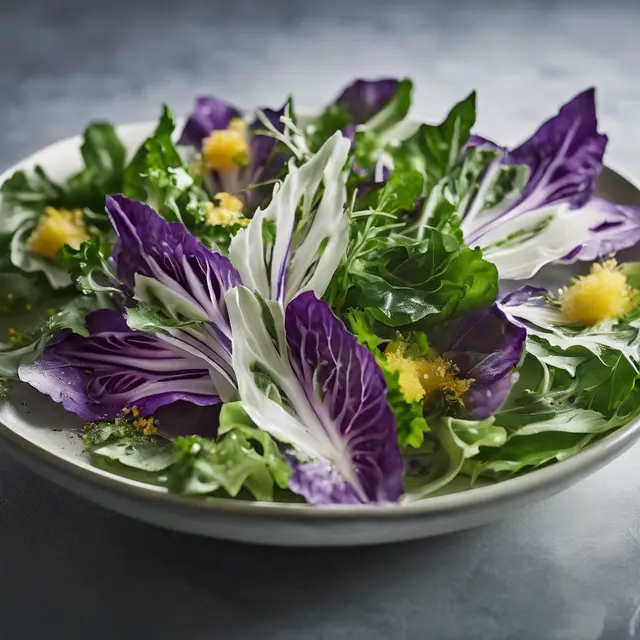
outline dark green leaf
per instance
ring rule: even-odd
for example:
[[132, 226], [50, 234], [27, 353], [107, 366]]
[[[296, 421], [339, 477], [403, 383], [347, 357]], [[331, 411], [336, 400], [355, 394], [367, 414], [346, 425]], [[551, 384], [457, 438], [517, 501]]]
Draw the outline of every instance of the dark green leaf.
[[403, 239], [391, 239], [386, 247], [374, 252], [352, 272], [351, 277], [356, 286], [350, 295], [349, 302], [355, 308], [370, 308], [376, 319], [390, 326], [404, 326], [419, 322], [429, 326], [463, 313], [492, 304], [497, 294], [497, 271], [493, 265], [483, 259], [480, 249], [461, 249], [453, 237], [431, 230], [424, 241], [420, 242]]
[[324, 112], [307, 127], [305, 133], [310, 150], [315, 153], [336, 131], [340, 131], [346, 128], [351, 122], [351, 118], [348, 112], [342, 107], [335, 104], [331, 104], [326, 108]]
[[81, 151], [85, 165], [84, 169], [70, 178], [68, 182], [65, 203], [66, 208], [89, 208], [96, 212], [102, 212], [104, 208], [104, 200], [106, 195], [120, 192], [122, 188], [126, 151], [113, 126], [108, 123], [98, 122], [88, 126], [84, 133]]

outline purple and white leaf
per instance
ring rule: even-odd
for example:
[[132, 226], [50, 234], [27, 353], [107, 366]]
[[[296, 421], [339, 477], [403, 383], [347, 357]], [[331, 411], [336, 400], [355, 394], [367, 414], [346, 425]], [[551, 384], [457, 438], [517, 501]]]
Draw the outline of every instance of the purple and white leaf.
[[18, 373], [20, 380], [29, 384], [84, 419], [93, 421], [114, 419], [125, 407], [137, 405], [143, 415], [151, 414], [161, 407], [180, 400], [202, 406], [220, 403], [206, 361], [175, 347], [151, 334], [130, 330], [120, 312], [106, 309], [90, 313], [86, 320], [89, 337], [83, 337], [68, 330], [60, 332], [35, 363], [20, 366]]
[[594, 212], [597, 224], [590, 228], [590, 233], [586, 240], [569, 254], [563, 257], [563, 261], [573, 261], [577, 260], [592, 262], [606, 257], [612, 254], [634, 246], [640, 241], [640, 207], [615, 204], [594, 196], [579, 210], [592, 219], [590, 212]]
[[186, 123], [179, 140], [179, 144], [192, 146], [201, 149], [203, 141], [215, 130], [223, 130], [227, 128], [232, 120], [243, 117], [243, 112], [237, 108], [215, 97], [201, 97], [196, 100], [194, 108]]
[[136, 299], [159, 310], [167, 319], [198, 321], [198, 325], [175, 328], [167, 327], [159, 333], [165, 340], [202, 358], [219, 374], [218, 387], [225, 400], [234, 394], [235, 380], [231, 363], [231, 332], [224, 300], [226, 292], [240, 283], [240, 276], [226, 257], [211, 251], [189, 233], [183, 223], [167, 222], [148, 206], [122, 196], [108, 196], [106, 209], [118, 237], [112, 256], [118, 278], [132, 291]]
[[[607, 137], [598, 133], [594, 90], [590, 89], [577, 96], [561, 108], [558, 114], [541, 125], [531, 138], [511, 152], [474, 135], [469, 145], [499, 150], [502, 154], [501, 164], [509, 166], [525, 166], [528, 171], [528, 178], [518, 197], [491, 207], [483, 207], [481, 202], [467, 210], [461, 226], [467, 245], [482, 247], [487, 258], [497, 265], [501, 278], [516, 279], [532, 277], [543, 265], [570, 255], [580, 245], [588, 242], [593, 229], [602, 225], [605, 212], [591, 200], [597, 178], [602, 169]], [[489, 169], [484, 174], [478, 194], [490, 194], [496, 174]]]
[[292, 489], [300, 491], [311, 503], [342, 502], [395, 502], [402, 494], [402, 462], [397, 441], [395, 419], [387, 402], [384, 377], [372, 354], [358, 343], [326, 304], [309, 291], [294, 298], [285, 310], [275, 301], [260, 301], [247, 288], [239, 287], [228, 293], [227, 299], [234, 335], [233, 362], [244, 409], [254, 422], [278, 440], [293, 447], [299, 462], [294, 468]]
[[[314, 291], [319, 297], [323, 295], [347, 247], [349, 221], [345, 212], [347, 175], [344, 169], [350, 147], [349, 141], [337, 131], [308, 162], [290, 172], [279, 187], [275, 188], [272, 200], [264, 210], [258, 209], [247, 228], [240, 230], [232, 240], [228, 255], [239, 272], [244, 285], [257, 292], [265, 298], [275, 300], [285, 305], [299, 293], [305, 291]], [[318, 202], [317, 196], [321, 185], [325, 186]]]
[[[276, 152], [276, 138], [264, 134], [264, 126], [259, 118], [255, 117], [248, 126], [249, 161], [247, 167], [238, 167], [230, 171], [207, 171], [206, 180], [212, 193], [225, 192], [233, 194], [242, 200], [249, 211], [254, 211], [269, 193], [269, 186], [259, 184], [275, 179], [286, 165], [287, 158], [286, 154]], [[198, 151], [202, 151], [203, 143], [213, 131], [227, 129], [232, 120], [245, 117], [245, 112], [219, 99], [212, 97], [203, 97], [198, 99], [181, 135], [180, 144], [192, 146]], [[288, 102], [279, 109], [264, 108], [260, 111], [276, 131], [284, 133], [284, 125], [281, 119], [287, 112]]]
[[565, 351], [575, 347], [588, 350], [599, 358], [605, 349], [613, 349], [622, 353], [637, 370], [640, 359], [640, 336], [638, 328], [625, 324], [608, 321], [593, 327], [583, 327], [569, 324], [564, 317], [560, 305], [550, 298], [547, 291], [538, 287], [526, 286], [513, 292], [500, 296], [496, 304], [511, 321], [525, 328], [529, 337], [533, 337], [544, 340], [553, 347]]
[[370, 80], [358, 79], [344, 89], [336, 100], [336, 104], [344, 109], [351, 116], [353, 124], [357, 126], [365, 123], [378, 114], [393, 98], [401, 81], [394, 78], [385, 78], [378, 80]]

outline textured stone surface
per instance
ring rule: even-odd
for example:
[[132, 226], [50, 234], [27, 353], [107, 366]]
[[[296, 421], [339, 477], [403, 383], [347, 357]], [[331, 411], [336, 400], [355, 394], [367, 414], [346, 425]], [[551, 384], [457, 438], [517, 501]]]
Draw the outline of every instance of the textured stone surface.
[[[438, 539], [379, 548], [328, 551], [261, 549], [199, 539], [158, 530], [99, 509], [47, 483], [17, 464], [0, 447], [0, 639], [60, 638], [255, 639], [400, 640], [616, 640], [640, 636], [640, 475], [638, 446], [609, 467], [569, 491], [506, 522]], [[417, 80], [415, 114], [435, 119], [472, 88], [479, 89], [479, 131], [514, 143], [579, 89], [592, 84], [598, 87], [602, 129], [610, 135], [609, 162], [640, 175], [640, 75], [639, 4], [630, 2], [427, 2], [361, 0], [193, 2], [77, 2], [34, 0], [0, 4], [0, 163], [2, 169], [43, 145], [76, 132], [91, 118], [131, 121], [155, 117], [163, 101], [184, 113], [197, 93], [214, 92], [246, 106], [278, 103], [291, 91], [302, 107], [317, 108], [354, 75], [406, 74]]]

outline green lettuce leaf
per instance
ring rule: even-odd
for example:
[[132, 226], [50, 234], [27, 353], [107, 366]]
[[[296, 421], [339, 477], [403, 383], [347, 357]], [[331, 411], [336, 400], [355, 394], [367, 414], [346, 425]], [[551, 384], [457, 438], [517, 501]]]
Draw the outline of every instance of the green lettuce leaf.
[[463, 468], [465, 461], [478, 455], [481, 449], [500, 450], [507, 437], [505, 429], [494, 424], [493, 417], [483, 421], [472, 421], [446, 417], [433, 421], [432, 428], [433, 435], [426, 440], [419, 451], [404, 451], [406, 468], [405, 481], [406, 500], [411, 501], [420, 499], [441, 489], [455, 479]]
[[481, 250], [462, 248], [454, 237], [431, 229], [427, 236], [420, 242], [397, 236], [378, 237], [376, 245], [371, 246], [368, 254], [350, 264], [349, 279], [353, 285], [348, 298], [349, 305], [356, 308], [369, 309], [377, 320], [393, 327], [401, 327], [418, 323], [419, 327], [428, 327], [455, 316], [492, 304], [498, 293], [497, 271], [492, 264], [483, 259]]
[[[419, 448], [423, 445], [425, 434], [430, 431], [424, 415], [422, 402], [410, 402], [406, 400], [400, 388], [399, 381], [399, 373], [388, 370], [386, 360], [380, 348], [383, 343], [388, 341], [376, 334], [374, 330], [376, 323], [375, 319], [369, 311], [364, 310], [352, 310], [347, 315], [347, 321], [352, 333], [356, 336], [359, 342], [373, 353], [379, 366], [383, 372], [387, 386], [387, 400], [395, 416], [398, 435], [398, 441], [401, 447]], [[421, 350], [425, 351], [429, 348], [423, 333], [418, 336], [408, 336], [406, 340], [417, 342], [422, 341]]]

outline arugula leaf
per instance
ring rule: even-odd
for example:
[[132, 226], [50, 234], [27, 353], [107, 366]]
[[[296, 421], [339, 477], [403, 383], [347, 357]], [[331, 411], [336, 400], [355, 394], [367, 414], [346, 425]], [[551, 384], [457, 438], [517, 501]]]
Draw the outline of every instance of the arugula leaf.
[[552, 462], [564, 460], [578, 453], [594, 441], [597, 436], [593, 434], [588, 434], [548, 431], [526, 437], [512, 438], [497, 450], [489, 453], [481, 459], [466, 461], [462, 469], [463, 474], [471, 476], [472, 483], [476, 481], [478, 477], [486, 477], [498, 480], [503, 480], [524, 471], [539, 467]]
[[[413, 170], [402, 171], [398, 170], [392, 172], [388, 180], [378, 184], [374, 184], [371, 188], [363, 188], [364, 193], [357, 198], [355, 208], [360, 211], [368, 209], [373, 212], [382, 212], [386, 216], [381, 216], [380, 220], [385, 221], [390, 216], [400, 217], [399, 214], [415, 211], [416, 203], [422, 192], [424, 180], [422, 175], [419, 171]], [[353, 223], [358, 223], [357, 217]]]
[[36, 166], [31, 174], [20, 171], [15, 172], [10, 178], [5, 181], [0, 189], [2, 196], [2, 213], [3, 221], [7, 214], [13, 213], [14, 208], [20, 211], [24, 209], [31, 210], [40, 210], [47, 206], [62, 206], [65, 196], [65, 192], [63, 188], [48, 178], [41, 166]]
[[30, 175], [23, 171], [16, 172], [3, 184], [0, 190], [2, 197], [2, 231], [16, 229], [19, 224], [6, 222], [6, 218], [19, 219], [21, 223], [27, 211], [36, 217], [48, 206], [67, 209], [84, 208], [92, 209], [97, 212], [102, 212], [104, 208], [104, 196], [121, 190], [126, 151], [113, 126], [107, 123], [94, 123], [85, 128], [81, 150], [85, 165], [84, 169], [71, 177], [65, 187], [57, 184], [51, 180], [40, 166], [36, 166]]
[[[138, 149], [124, 171], [124, 176], [123, 193], [132, 198], [143, 201], [146, 196], [146, 190], [144, 184], [144, 174], [145, 170], [148, 165], [147, 157], [149, 153], [148, 144], [150, 140], [166, 140], [167, 136], [171, 141], [171, 137], [175, 128], [175, 119], [170, 109], [165, 105], [159, 121], [153, 133]], [[183, 163], [179, 161], [180, 167]]]
[[172, 138], [175, 122], [172, 112], [165, 106], [162, 116], [153, 134], [142, 144], [125, 170], [123, 192], [126, 196], [149, 205], [166, 220], [182, 222], [190, 232], [208, 246], [214, 246], [217, 238], [226, 247], [229, 241], [219, 228], [210, 226], [207, 221], [207, 207], [210, 201], [201, 176], [191, 172], [188, 166], [184, 163]]
[[139, 302], [136, 306], [127, 308], [127, 323], [130, 328], [137, 331], [144, 331], [154, 333], [167, 329], [176, 329], [188, 327], [198, 327], [206, 322], [202, 320], [196, 320], [171, 318], [164, 314], [158, 313], [145, 303]]
[[95, 293], [123, 293], [114, 285], [117, 281], [112, 268], [109, 264], [107, 258], [111, 253], [111, 243], [108, 238], [96, 236], [90, 240], [83, 242], [77, 250], [67, 245], [63, 249], [62, 259], [72, 281], [80, 292], [87, 295]]

